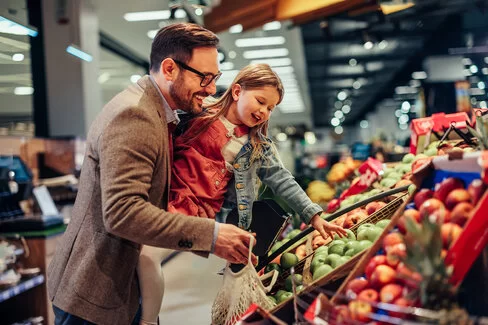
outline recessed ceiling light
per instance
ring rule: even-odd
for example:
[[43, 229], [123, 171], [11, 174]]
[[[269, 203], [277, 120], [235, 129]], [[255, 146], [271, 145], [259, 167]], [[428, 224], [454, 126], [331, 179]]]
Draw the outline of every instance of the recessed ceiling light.
[[228, 52], [228, 54], [229, 58], [233, 59], [236, 58], [237, 55], [236, 52], [231, 50], [231, 51]]
[[272, 30], [277, 30], [281, 28], [281, 23], [278, 21], [272, 21], [274, 22], [270, 22], [263, 25], [263, 30], [267, 31]]
[[483, 81], [479, 81], [481, 82], [477, 82], [479, 83], [477, 84], [479, 89], [485, 89], [485, 87], [486, 87], [484, 82]]
[[364, 46], [364, 48], [368, 50], [372, 49], [374, 45], [373, 42], [369, 41], [365, 42], [363, 46]]
[[343, 106], [342, 109], [341, 109], [344, 114], [348, 114], [351, 110], [351, 109], [350, 105], [347, 105], [347, 104]]
[[344, 113], [340, 110], [339, 110], [335, 112], [334, 115], [336, 118], [340, 119], [344, 117]]
[[275, 57], [279, 57], [286, 56], [289, 54], [289, 50], [286, 48], [276, 48], [278, 49], [273, 49], [257, 50], [245, 51], [242, 56], [246, 59], [268, 58]]
[[243, 26], [241, 24], [237, 24], [232, 26], [229, 28], [229, 33], [234, 34], [241, 33], [243, 29]]
[[416, 80], [422, 80], [427, 78], [427, 73], [424, 71], [417, 71], [412, 73], [412, 78]]
[[331, 119], [331, 124], [332, 126], [336, 126], [340, 125], [340, 120], [337, 118], [335, 117]]
[[187, 15], [185, 10], [180, 8], [176, 10], [174, 16], [177, 19], [181, 19], [186, 18]]
[[141, 75], [135, 74], [131, 76], [130, 79], [130, 80], [132, 83], [136, 83], [141, 77]]
[[341, 126], [336, 126], [334, 129], [335, 133], [339, 135], [343, 133], [343, 127]]
[[282, 132], [281, 132], [277, 134], [276, 137], [277, 140], [283, 142], [281, 141], [285, 141], [287, 140], [287, 136], [286, 133]]
[[15, 87], [14, 90], [14, 94], [17, 95], [29, 95], [33, 94], [34, 90], [34, 88], [32, 87]]
[[237, 39], [234, 44], [238, 47], [245, 47], [262, 46], [281, 45], [285, 43], [285, 38], [282, 36], [276, 36], [272, 37], [261, 37], [249, 38]]
[[234, 64], [233, 62], [225, 61], [227, 62], [222, 62], [220, 65], [220, 70], [224, 71], [229, 70], [235, 69], [234, 68]]
[[382, 49], [386, 49], [388, 45], [388, 41], [384, 40], [382, 40], [378, 45], [379, 48]]
[[360, 127], [364, 129], [367, 128], [368, 128], [369, 124], [370, 123], [366, 120], [362, 120], [360, 123]]
[[478, 67], [475, 65], [471, 65], [469, 69], [471, 73], [476, 74], [478, 71]]
[[357, 64], [357, 60], [353, 58], [352, 57], [349, 61], [349, 65], [352, 66], [356, 66]]
[[338, 99], [341, 100], [341, 101], [346, 99], [347, 97], [347, 93], [344, 91], [340, 91], [337, 96]]
[[24, 55], [21, 53], [17, 53], [12, 55], [12, 60], [18, 62], [23, 61], [24, 59]]
[[356, 81], [353, 82], [352, 87], [357, 90], [358, 89], [361, 87], [361, 83], [360, 82], [356, 80]]
[[135, 12], [127, 13], [123, 16], [126, 21], [140, 21], [161, 20], [166, 20], [170, 18], [171, 14], [170, 10], [162, 10], [158, 11], [153, 11]]
[[478, 104], [480, 104], [480, 108], [487, 108], [487, 102], [486, 101], [482, 101]]
[[203, 14], [203, 10], [201, 8], [197, 8], [196, 10], [195, 8], [195, 13], [197, 16], [201, 16]]
[[411, 106], [409, 102], [408, 101], [404, 101], [401, 106], [401, 109], [402, 113], [408, 113], [410, 110]]

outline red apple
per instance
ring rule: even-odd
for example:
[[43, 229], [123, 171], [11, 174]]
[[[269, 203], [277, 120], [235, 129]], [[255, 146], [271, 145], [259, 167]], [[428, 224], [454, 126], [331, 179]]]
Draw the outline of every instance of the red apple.
[[433, 198], [427, 200], [421, 205], [419, 209], [419, 213], [421, 218], [422, 219], [429, 216], [435, 211], [439, 209], [445, 209], [445, 206], [440, 200]]
[[349, 229], [363, 220], [368, 217], [367, 212], [363, 209], [355, 209], [347, 214], [344, 220], [343, 224], [343, 228]]
[[431, 222], [435, 222], [440, 224], [450, 222], [451, 218], [451, 214], [450, 211], [444, 208], [443, 210], [442, 208], [437, 210], [430, 214], [429, 219]]
[[436, 184], [434, 194], [434, 198], [436, 198], [443, 202], [445, 202], [445, 201], [447, 197], [450, 192], [456, 189], [464, 189], [464, 182], [460, 179], [452, 177], [450, 177], [445, 179], [440, 183]]
[[376, 290], [369, 288], [371, 289], [367, 289], [363, 290], [358, 294], [357, 299], [358, 300], [373, 303], [377, 302], [379, 299], [379, 294]]
[[340, 207], [338, 199], [333, 199], [328, 203], [327, 208], [327, 213], [331, 213], [335, 211]]
[[387, 205], [385, 204], [387, 203], [379, 201], [381, 202], [371, 202], [367, 204], [365, 208], [368, 215], [368, 216], [379, 210], [385, 206]]
[[451, 213], [451, 218], [450, 222], [460, 225], [462, 228], [471, 216], [471, 213], [474, 208], [474, 207], [471, 203], [465, 202], [461, 202], [455, 206]]
[[394, 282], [396, 276], [396, 272], [394, 269], [387, 265], [378, 265], [372, 273], [370, 282], [372, 286], [380, 288], [387, 284]]
[[471, 203], [475, 206], [484, 193], [487, 187], [483, 182], [481, 179], [474, 179], [470, 184], [467, 189], [467, 190], [471, 196]]
[[391, 232], [384, 237], [383, 242], [383, 247], [386, 252], [390, 249], [388, 248], [397, 244], [403, 244], [404, 242], [403, 238], [401, 234], [397, 232]]
[[363, 301], [355, 300], [349, 302], [348, 306], [350, 315], [353, 320], [356, 320], [362, 322], [367, 322], [370, 318], [369, 319], [369, 314], [373, 312], [372, 306], [368, 303]]
[[420, 189], [414, 196], [414, 202], [417, 209], [427, 200], [434, 197], [434, 193], [432, 190], [423, 188], [425, 189]]
[[455, 189], [447, 195], [445, 202], [446, 207], [450, 210], [452, 210], [458, 203], [465, 202], [471, 202], [471, 197], [468, 191], [464, 189]]
[[455, 242], [462, 232], [462, 228], [458, 225], [453, 223], [446, 223], [441, 226], [441, 234], [443, 242], [443, 244], [445, 248], [449, 248], [451, 244]]
[[414, 304], [413, 302], [403, 297], [401, 297], [394, 300], [393, 304], [401, 308], [397, 311], [389, 311], [388, 314], [392, 317], [403, 318], [401, 319], [407, 318], [408, 315], [406, 311], [401, 309], [403, 306], [403, 308], [413, 306]]
[[398, 243], [398, 244], [391, 246], [390, 245], [386, 255], [387, 261], [387, 265], [391, 266], [392, 268], [396, 268], [400, 262], [400, 260], [406, 257], [406, 248], [405, 244], [401, 243]]
[[395, 284], [387, 284], [381, 289], [380, 294], [380, 298], [381, 302], [390, 303], [392, 302], [401, 296], [403, 291], [403, 287], [401, 285]]
[[367, 288], [369, 286], [369, 282], [363, 277], [353, 279], [347, 284], [346, 289], [346, 295], [350, 296], [352, 294], [356, 295], [360, 292]]
[[378, 265], [383, 265], [387, 263], [386, 256], [384, 255], [376, 255], [369, 261], [365, 269], [366, 278], [371, 280], [371, 276], [373, 272]]

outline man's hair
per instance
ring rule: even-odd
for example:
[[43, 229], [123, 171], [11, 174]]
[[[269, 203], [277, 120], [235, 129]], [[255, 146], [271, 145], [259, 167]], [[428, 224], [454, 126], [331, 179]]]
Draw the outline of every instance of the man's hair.
[[191, 60], [193, 49], [201, 47], [217, 47], [219, 43], [218, 36], [212, 32], [196, 24], [186, 23], [180, 23], [167, 26], [159, 30], [153, 41], [150, 56], [150, 72], [158, 72], [162, 61], [167, 58], [171, 58], [177, 60], [187, 63]]

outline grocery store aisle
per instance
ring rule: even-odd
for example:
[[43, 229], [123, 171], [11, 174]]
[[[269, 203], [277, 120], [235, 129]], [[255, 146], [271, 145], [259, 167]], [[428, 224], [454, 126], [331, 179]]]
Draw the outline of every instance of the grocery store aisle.
[[162, 307], [160, 314], [160, 323], [166, 325], [194, 325], [211, 324], [211, 307], [214, 299], [222, 283], [222, 276], [217, 274], [225, 265], [225, 260], [212, 255], [207, 259], [203, 258], [191, 253], [186, 252], [182, 252], [168, 262], [163, 267], [163, 271], [165, 279], [165, 292]]

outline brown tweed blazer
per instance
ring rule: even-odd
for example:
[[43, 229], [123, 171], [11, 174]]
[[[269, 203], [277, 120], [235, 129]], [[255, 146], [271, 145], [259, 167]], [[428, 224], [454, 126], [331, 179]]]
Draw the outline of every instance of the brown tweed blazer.
[[92, 125], [88, 134], [86, 151], [76, 200], [70, 222], [48, 270], [48, 292], [53, 304], [65, 311], [97, 324], [116, 325], [131, 324], [139, 304], [139, 293], [136, 270], [141, 244], [203, 253], [210, 252], [215, 222], [210, 219], [196, 218], [165, 212], [170, 181], [168, 130], [162, 98], [147, 75], [112, 99], [103, 109]]

